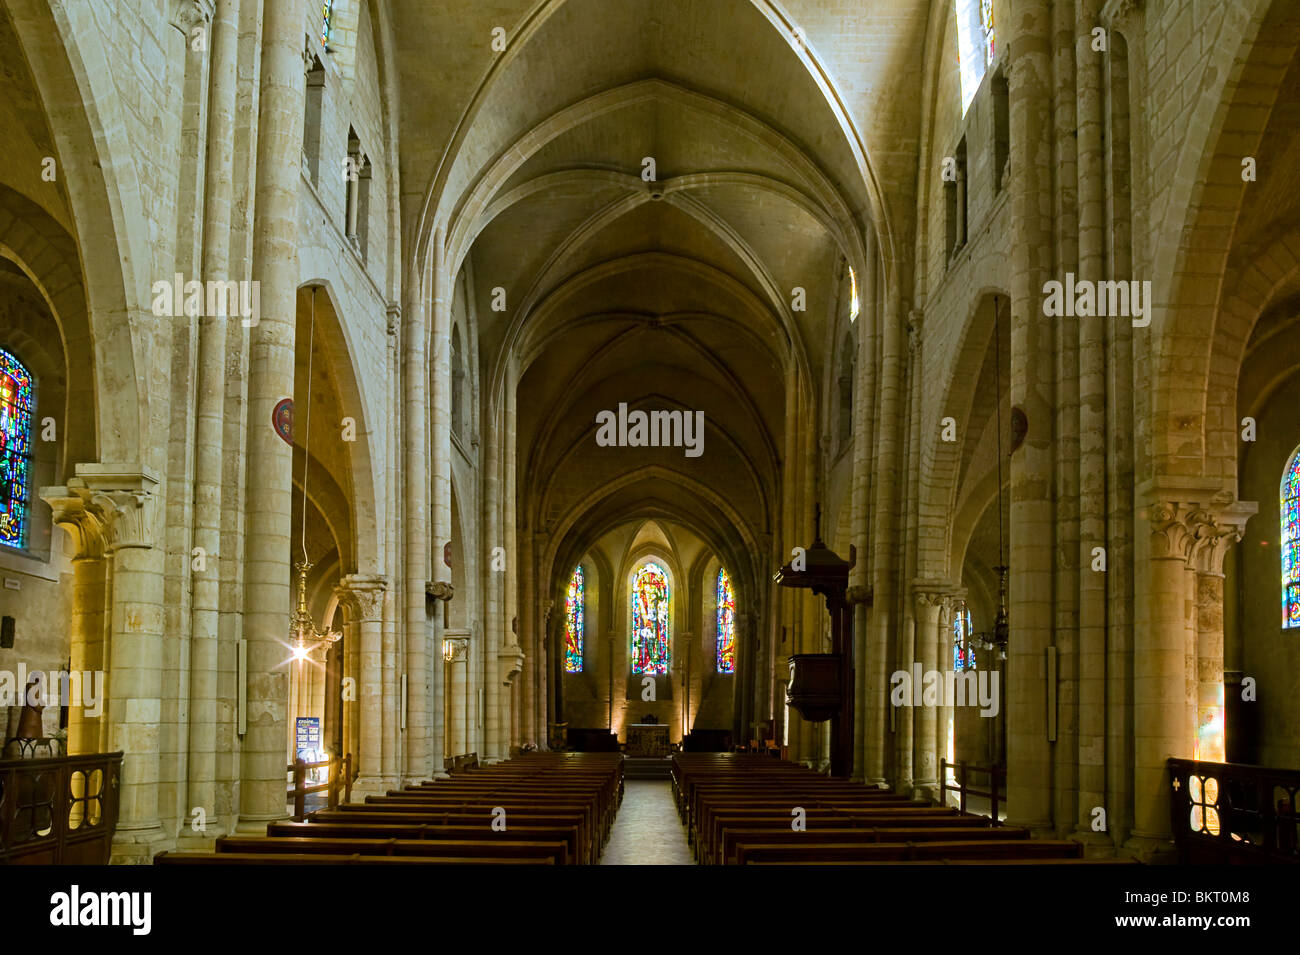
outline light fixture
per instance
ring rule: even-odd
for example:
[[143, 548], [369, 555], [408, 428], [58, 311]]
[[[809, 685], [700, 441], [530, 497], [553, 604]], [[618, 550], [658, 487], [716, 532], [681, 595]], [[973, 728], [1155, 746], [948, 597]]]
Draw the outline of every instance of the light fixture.
[[454, 659], [455, 648], [453, 642], [448, 638], [444, 638], [442, 645], [442, 652], [444, 661], [449, 663]]
[[307, 476], [310, 459], [310, 429], [312, 362], [312, 351], [314, 344], [315, 296], [318, 286], [313, 286], [311, 298], [311, 318], [308, 353], [307, 394], [307, 411], [304, 435], [304, 467], [302, 483], [302, 559], [294, 564], [298, 574], [298, 599], [297, 608], [291, 616], [289, 636], [293, 659], [301, 662], [307, 660], [312, 652], [322, 646], [327, 647], [341, 639], [341, 633], [319, 629], [307, 606], [306, 584], [307, 574], [314, 565], [307, 559], [306, 534]]

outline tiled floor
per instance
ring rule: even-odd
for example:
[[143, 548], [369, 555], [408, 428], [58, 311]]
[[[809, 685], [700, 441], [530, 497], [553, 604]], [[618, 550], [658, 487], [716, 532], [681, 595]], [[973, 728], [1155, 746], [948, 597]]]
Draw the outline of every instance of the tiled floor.
[[611, 835], [599, 862], [603, 865], [694, 865], [685, 831], [680, 822], [672, 796], [671, 784], [667, 781], [651, 780], [627, 780], [622, 804], [615, 819]]

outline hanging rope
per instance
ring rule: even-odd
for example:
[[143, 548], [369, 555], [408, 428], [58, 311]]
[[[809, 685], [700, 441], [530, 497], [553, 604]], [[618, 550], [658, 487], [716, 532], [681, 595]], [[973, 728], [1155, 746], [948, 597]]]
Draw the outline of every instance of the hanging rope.
[[306, 390], [307, 394], [306, 424], [304, 438], [304, 471], [302, 481], [302, 552], [304, 565], [308, 562], [306, 542], [307, 478], [310, 456], [310, 427], [312, 366], [314, 339], [315, 309], [315, 301], [317, 286], [312, 286], [311, 292], [310, 323]]

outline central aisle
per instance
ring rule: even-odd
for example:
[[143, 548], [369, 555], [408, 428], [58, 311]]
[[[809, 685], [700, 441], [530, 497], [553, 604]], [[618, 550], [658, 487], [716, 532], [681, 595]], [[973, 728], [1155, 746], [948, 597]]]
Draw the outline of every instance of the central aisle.
[[625, 780], [623, 800], [616, 817], [609, 840], [600, 859], [601, 865], [695, 865], [688, 843], [686, 832], [679, 819], [672, 795], [671, 782], [656, 780]]

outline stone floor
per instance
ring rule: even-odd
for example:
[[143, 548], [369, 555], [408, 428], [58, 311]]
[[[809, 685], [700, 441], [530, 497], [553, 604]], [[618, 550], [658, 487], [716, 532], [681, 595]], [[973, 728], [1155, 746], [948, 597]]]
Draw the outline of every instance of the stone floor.
[[601, 865], [694, 865], [685, 830], [680, 822], [673, 799], [670, 782], [655, 780], [626, 780], [624, 797], [600, 861]]

